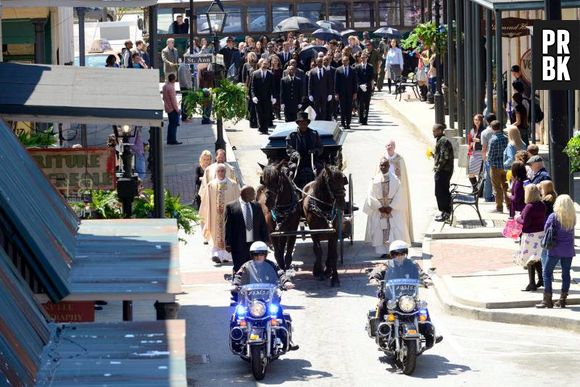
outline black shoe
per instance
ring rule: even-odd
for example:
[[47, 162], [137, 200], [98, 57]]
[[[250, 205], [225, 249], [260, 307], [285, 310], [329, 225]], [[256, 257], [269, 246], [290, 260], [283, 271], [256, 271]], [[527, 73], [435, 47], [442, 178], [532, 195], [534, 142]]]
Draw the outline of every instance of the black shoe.
[[183, 144], [183, 142], [179, 142], [177, 141], [175, 142], [168, 142], [167, 145], [179, 145]]
[[223, 264], [222, 263], [222, 262], [218, 256], [212, 256], [211, 260], [215, 263], [219, 265]]
[[299, 349], [299, 345], [298, 345], [291, 343], [290, 342], [288, 349], [288, 351], [295, 351]]
[[443, 341], [443, 336], [438, 335], [437, 337], [436, 335], [435, 343], [439, 343]]
[[444, 222], [448, 219], [442, 214], [441, 214], [437, 216], [436, 216], [434, 220], [437, 222]]

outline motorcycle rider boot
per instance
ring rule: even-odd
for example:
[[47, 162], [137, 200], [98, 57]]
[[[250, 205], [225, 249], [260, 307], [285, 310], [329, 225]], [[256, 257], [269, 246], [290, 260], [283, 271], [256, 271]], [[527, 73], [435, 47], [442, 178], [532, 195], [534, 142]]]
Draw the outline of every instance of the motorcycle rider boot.
[[435, 343], [439, 343], [443, 341], [443, 336], [441, 335], [437, 335], [435, 339]]
[[562, 293], [561, 292], [560, 297], [554, 304], [555, 307], [560, 308], [565, 308], [566, 306], [568, 293]]
[[534, 265], [539, 278], [538, 277], [538, 282], [536, 282], [536, 287], [539, 288], [544, 286], [543, 277], [542, 265], [539, 261], [534, 264]]
[[543, 300], [541, 303], [537, 304], [536, 303], [536, 308], [553, 308], [552, 295], [551, 291], [550, 293], [544, 292], [543, 295]]
[[535, 270], [534, 266], [535, 265], [529, 264], [527, 269], [529, 278], [529, 283], [523, 291], [533, 291], [537, 290], [537, 288], [535, 282]]

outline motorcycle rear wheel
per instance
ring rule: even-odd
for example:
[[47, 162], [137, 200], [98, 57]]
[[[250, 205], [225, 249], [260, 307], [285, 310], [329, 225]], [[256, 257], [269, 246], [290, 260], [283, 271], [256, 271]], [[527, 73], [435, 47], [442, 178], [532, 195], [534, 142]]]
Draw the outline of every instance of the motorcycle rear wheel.
[[265, 355], [265, 349], [264, 345], [258, 345], [254, 346], [251, 346], [251, 363], [252, 371], [253, 375], [256, 380], [263, 380], [266, 374], [266, 369], [268, 361]]

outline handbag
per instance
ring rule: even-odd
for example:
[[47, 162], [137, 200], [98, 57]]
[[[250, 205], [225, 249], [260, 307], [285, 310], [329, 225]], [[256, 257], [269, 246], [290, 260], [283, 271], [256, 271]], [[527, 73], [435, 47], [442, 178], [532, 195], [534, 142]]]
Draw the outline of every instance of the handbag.
[[508, 219], [504, 228], [502, 232], [502, 235], [507, 238], [515, 239], [519, 238], [522, 232], [522, 228], [523, 226], [514, 219]]
[[542, 239], [540, 243], [542, 248], [546, 249], [547, 250], [554, 248], [556, 244], [555, 241], [555, 232], [553, 227], [553, 223], [551, 223], [549, 227], [546, 230]]

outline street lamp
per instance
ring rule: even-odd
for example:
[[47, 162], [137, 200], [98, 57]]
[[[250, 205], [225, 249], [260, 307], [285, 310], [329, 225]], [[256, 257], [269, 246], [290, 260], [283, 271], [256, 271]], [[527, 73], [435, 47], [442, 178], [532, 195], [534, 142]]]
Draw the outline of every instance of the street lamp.
[[435, 25], [437, 33], [436, 36], [436, 58], [435, 62], [436, 70], [436, 91], [434, 96], [435, 112], [435, 124], [445, 124], [444, 109], [444, 99], [442, 91], [441, 78], [442, 69], [440, 63], [441, 65], [441, 53], [439, 49], [439, 39], [440, 19], [440, 0], [435, 0]]
[[121, 128], [121, 133], [123, 140], [122, 154], [121, 156], [123, 173], [118, 174], [117, 185], [117, 193], [123, 207], [123, 213], [125, 218], [130, 218], [132, 215], [132, 203], [138, 192], [138, 178], [136, 174], [133, 174], [133, 156], [131, 146], [129, 142], [129, 137], [134, 137], [136, 133], [134, 132], [132, 127], [128, 125], [123, 125]]
[[[221, 34], [225, 25], [227, 15], [220, 0], [214, 0], [207, 10], [206, 15], [208, 27], [214, 38], [213, 44], [214, 48], [214, 58], [218, 54], [219, 42], [218, 34]], [[218, 111], [216, 114], [217, 138], [215, 144], [215, 151], [222, 148], [225, 152], [225, 142], [223, 136], [223, 121]], [[214, 63], [213, 70], [214, 68], [214, 87], [218, 78], [218, 74], [217, 63]]]

